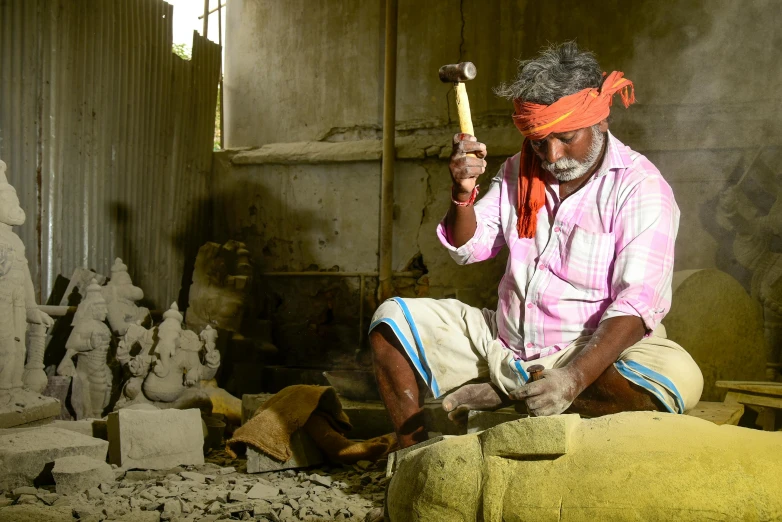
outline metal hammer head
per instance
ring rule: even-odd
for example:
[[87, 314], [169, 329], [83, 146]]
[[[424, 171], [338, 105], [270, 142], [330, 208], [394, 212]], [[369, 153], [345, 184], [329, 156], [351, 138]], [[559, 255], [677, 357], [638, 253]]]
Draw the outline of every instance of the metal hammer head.
[[439, 77], [443, 83], [458, 83], [474, 79], [477, 74], [477, 70], [475, 66], [472, 62], [462, 62], [457, 64], [450, 64], [442, 66], [439, 70]]

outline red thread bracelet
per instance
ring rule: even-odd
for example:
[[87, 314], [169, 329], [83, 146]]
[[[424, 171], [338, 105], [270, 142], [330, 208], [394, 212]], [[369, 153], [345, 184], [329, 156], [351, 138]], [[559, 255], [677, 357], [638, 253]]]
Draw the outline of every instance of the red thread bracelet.
[[479, 185], [476, 185], [472, 191], [468, 200], [466, 201], [458, 201], [455, 197], [453, 193], [455, 187], [452, 186], [452, 201], [455, 205], [464, 207], [465, 206], [469, 206], [473, 205], [476, 199], [479, 192]]

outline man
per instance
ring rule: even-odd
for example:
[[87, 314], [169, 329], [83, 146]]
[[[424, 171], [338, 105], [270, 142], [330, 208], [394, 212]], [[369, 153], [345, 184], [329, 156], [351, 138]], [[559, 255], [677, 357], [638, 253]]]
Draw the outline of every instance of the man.
[[[450, 167], [453, 182], [452, 205], [436, 233], [458, 264], [476, 263], [493, 257], [506, 245], [510, 251], [505, 275], [500, 283], [498, 311], [476, 309], [454, 300], [392, 298], [379, 307], [369, 328], [377, 383], [403, 448], [426, 439], [422, 409], [426, 386], [438, 398], [455, 389], [442, 403], [452, 420], [463, 422], [470, 409], [494, 409], [523, 399], [533, 415], [553, 415], [568, 411], [593, 416], [632, 410], [655, 410], [681, 413], [697, 404], [703, 387], [702, 373], [684, 349], [666, 338], [660, 322], [670, 308], [674, 245], [680, 216], [670, 187], [649, 160], [621, 143], [607, 131], [612, 96], [619, 92], [626, 107], [634, 101], [632, 83], [618, 71], [605, 76], [593, 55], [572, 42], [548, 49], [535, 59], [521, 63], [516, 81], [497, 90], [515, 103], [514, 123], [525, 138], [521, 152], [505, 162], [483, 198], [475, 204], [478, 177], [485, 171], [486, 146], [469, 135], [455, 135]], [[535, 363], [543, 366], [542, 379], [530, 383], [527, 368]]]

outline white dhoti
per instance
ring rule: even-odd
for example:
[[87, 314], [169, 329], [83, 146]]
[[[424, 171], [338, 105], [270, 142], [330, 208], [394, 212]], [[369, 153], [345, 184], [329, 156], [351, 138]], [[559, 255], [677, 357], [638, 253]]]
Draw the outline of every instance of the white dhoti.
[[[498, 338], [494, 311], [475, 308], [453, 299], [440, 300], [424, 298], [413, 299], [393, 298], [380, 305], [372, 320], [370, 331], [380, 324], [387, 324], [397, 337], [416, 370], [437, 399], [467, 382], [481, 379], [490, 380], [507, 394], [526, 383], [529, 378], [526, 368], [537, 363], [547, 369], [566, 366], [588, 343], [590, 336], [582, 336], [560, 351], [548, 356], [528, 361], [517, 359], [515, 353], [504, 346]], [[653, 395], [672, 413], [683, 413], [697, 405], [704, 387], [702, 373], [693, 359], [681, 346], [666, 338], [664, 327], [660, 326], [652, 334], [622, 352], [614, 365], [620, 375]]]

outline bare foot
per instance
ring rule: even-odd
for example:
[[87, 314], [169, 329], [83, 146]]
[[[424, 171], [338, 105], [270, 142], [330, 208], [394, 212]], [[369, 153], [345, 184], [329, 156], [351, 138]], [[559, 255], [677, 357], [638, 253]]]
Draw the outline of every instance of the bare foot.
[[449, 412], [448, 416], [450, 420], [460, 425], [466, 425], [468, 412], [474, 410], [492, 411], [511, 403], [508, 397], [503, 393], [492, 383], [479, 383], [475, 384], [468, 384], [451, 393], [442, 401], [442, 406], [445, 411]]

